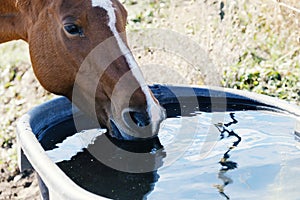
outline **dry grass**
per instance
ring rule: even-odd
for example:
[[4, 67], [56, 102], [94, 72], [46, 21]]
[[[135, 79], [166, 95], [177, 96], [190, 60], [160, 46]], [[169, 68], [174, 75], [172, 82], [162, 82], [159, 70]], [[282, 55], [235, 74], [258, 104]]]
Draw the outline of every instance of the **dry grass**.
[[[300, 3], [295, 0], [285, 1], [280, 2], [272, 0], [265, 1], [261, 0], [249, 1], [251, 0], [229, 1], [195, 1], [191, 0], [181, 1], [174, 1], [167, 0], [163, 1], [148, 1], [144, 2], [130, 1], [126, 1], [129, 10], [136, 11], [129, 13], [129, 29], [142, 31], [146, 28], [150, 29], [155, 28], [171, 30], [179, 33], [188, 36], [187, 40], [195, 41], [203, 51], [199, 55], [203, 57], [209, 57], [199, 65], [189, 65], [183, 62], [178, 62], [176, 66], [171, 68], [178, 68], [180, 73], [188, 68], [191, 73], [197, 77], [202, 76], [203, 80], [199, 81], [190, 78], [192, 84], [198, 84], [204, 81], [205, 84], [218, 84], [215, 80], [218, 78], [223, 86], [249, 90], [282, 98], [293, 101], [299, 101], [299, 77], [300, 73], [299, 64], [299, 50], [300, 39], [299, 28], [300, 12], [299, 14]], [[168, 49], [162, 53], [166, 53], [170, 55], [157, 56], [152, 59], [161, 66], [168, 68], [171, 61], [177, 58]], [[146, 51], [150, 49], [149, 53], [143, 53], [137, 57], [144, 57], [147, 59], [141, 59], [141, 64], [150, 58], [155, 54], [155, 49], [145, 46]], [[224, 18], [222, 21], [220, 13], [224, 14]], [[186, 77], [184, 72], [181, 76]], [[221, 10], [221, 3], [223, 3], [223, 7]], [[152, 2], [151, 7], [148, 2]], [[190, 49], [184, 49], [185, 52]], [[164, 63], [167, 59], [168, 63]]]
[[[300, 63], [299, 65], [300, 56], [299, 52], [300, 48], [300, 26], [299, 22], [300, 18], [300, 14], [296, 8], [300, 6], [299, 2], [294, 1], [285, 1], [289, 4], [281, 4], [275, 1], [264, 1], [264, 3], [256, 1], [249, 4], [245, 1], [243, 5], [238, 4], [235, 8], [231, 8], [232, 17], [228, 23], [236, 25], [233, 27], [235, 37], [228, 37], [232, 43], [234, 55], [239, 55], [238, 59], [229, 65], [224, 67], [224, 73], [223, 82], [224, 86], [250, 90], [259, 93], [267, 94], [273, 96], [292, 101], [300, 102], [300, 92], [299, 88], [300, 72]], [[239, 13], [235, 17], [233, 13]], [[293, 5], [295, 9], [290, 9]], [[291, 5], [288, 7], [285, 5]]]
[[11, 170], [14, 171], [16, 163], [16, 145], [15, 141], [16, 121], [17, 119], [31, 108], [51, 98], [51, 95], [44, 90], [39, 84], [33, 75], [33, 72], [31, 68], [27, 44], [21, 41], [9, 43], [0, 45], [0, 117], [0, 144], [2, 148], [0, 148], [0, 164], [11, 163]]

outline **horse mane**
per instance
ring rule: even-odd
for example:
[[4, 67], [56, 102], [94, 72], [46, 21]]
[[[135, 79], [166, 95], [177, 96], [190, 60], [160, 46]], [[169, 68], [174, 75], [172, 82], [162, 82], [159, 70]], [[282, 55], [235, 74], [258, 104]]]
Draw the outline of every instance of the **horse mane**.
[[1, 2], [0, 11], [0, 15], [7, 15], [16, 14], [21, 10], [25, 8], [29, 8], [27, 7], [30, 6], [31, 2], [30, 0], [5, 0]]
[[7, 0], [5, 1], [1, 1], [0, 12], [1, 15], [9, 14], [10, 13], [14, 13], [18, 12], [18, 9], [16, 7], [16, 0]]
[[29, 6], [31, 2], [30, 0], [15, 0], [15, 6], [18, 8], [24, 8]]

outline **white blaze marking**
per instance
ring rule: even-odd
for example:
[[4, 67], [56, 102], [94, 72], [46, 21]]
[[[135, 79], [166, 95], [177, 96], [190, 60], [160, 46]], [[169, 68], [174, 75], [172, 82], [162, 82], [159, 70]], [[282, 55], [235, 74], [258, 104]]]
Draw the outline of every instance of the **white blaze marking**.
[[145, 94], [147, 102], [147, 110], [152, 122], [156, 122], [160, 121], [162, 112], [160, 106], [157, 105], [154, 101], [149, 91], [148, 85], [147, 85], [141, 72], [138, 65], [133, 57], [133, 56], [130, 51], [125, 44], [116, 28], [117, 18], [116, 19], [115, 9], [111, 0], [92, 0], [92, 6], [95, 7], [99, 6], [100, 7], [106, 10], [109, 17], [109, 21], [108, 25], [110, 28], [113, 34], [116, 39], [120, 49], [128, 64], [133, 74], [133, 75], [139, 83], [143, 92]]

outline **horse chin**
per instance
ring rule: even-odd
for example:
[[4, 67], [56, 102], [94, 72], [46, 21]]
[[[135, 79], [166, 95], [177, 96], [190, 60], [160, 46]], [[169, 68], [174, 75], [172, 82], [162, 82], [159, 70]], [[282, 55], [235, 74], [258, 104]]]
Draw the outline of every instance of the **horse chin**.
[[131, 133], [127, 133], [127, 132], [117, 127], [119, 126], [111, 119], [110, 121], [111, 129], [109, 135], [114, 138], [119, 140], [132, 141], [143, 141], [152, 140], [152, 139], [157, 137], [157, 134], [154, 134], [153, 136], [145, 138], [135, 137]]

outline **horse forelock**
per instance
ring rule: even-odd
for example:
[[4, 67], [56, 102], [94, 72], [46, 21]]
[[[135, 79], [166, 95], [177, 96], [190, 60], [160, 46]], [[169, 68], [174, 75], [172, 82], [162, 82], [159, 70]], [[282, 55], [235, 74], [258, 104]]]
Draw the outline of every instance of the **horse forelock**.
[[110, 29], [117, 41], [117, 42], [122, 54], [125, 58], [128, 64], [133, 75], [138, 82], [146, 98], [147, 104], [147, 111], [153, 122], [154, 121], [160, 121], [162, 116], [161, 115], [161, 108], [154, 99], [150, 92], [148, 86], [145, 81], [141, 71], [140, 71], [139, 67], [134, 58], [131, 52], [121, 37], [119, 32], [117, 30], [117, 21], [116, 10], [112, 1], [110, 0], [92, 0], [92, 6], [95, 7], [99, 7], [105, 10], [106, 10], [109, 20], [108, 25]]

